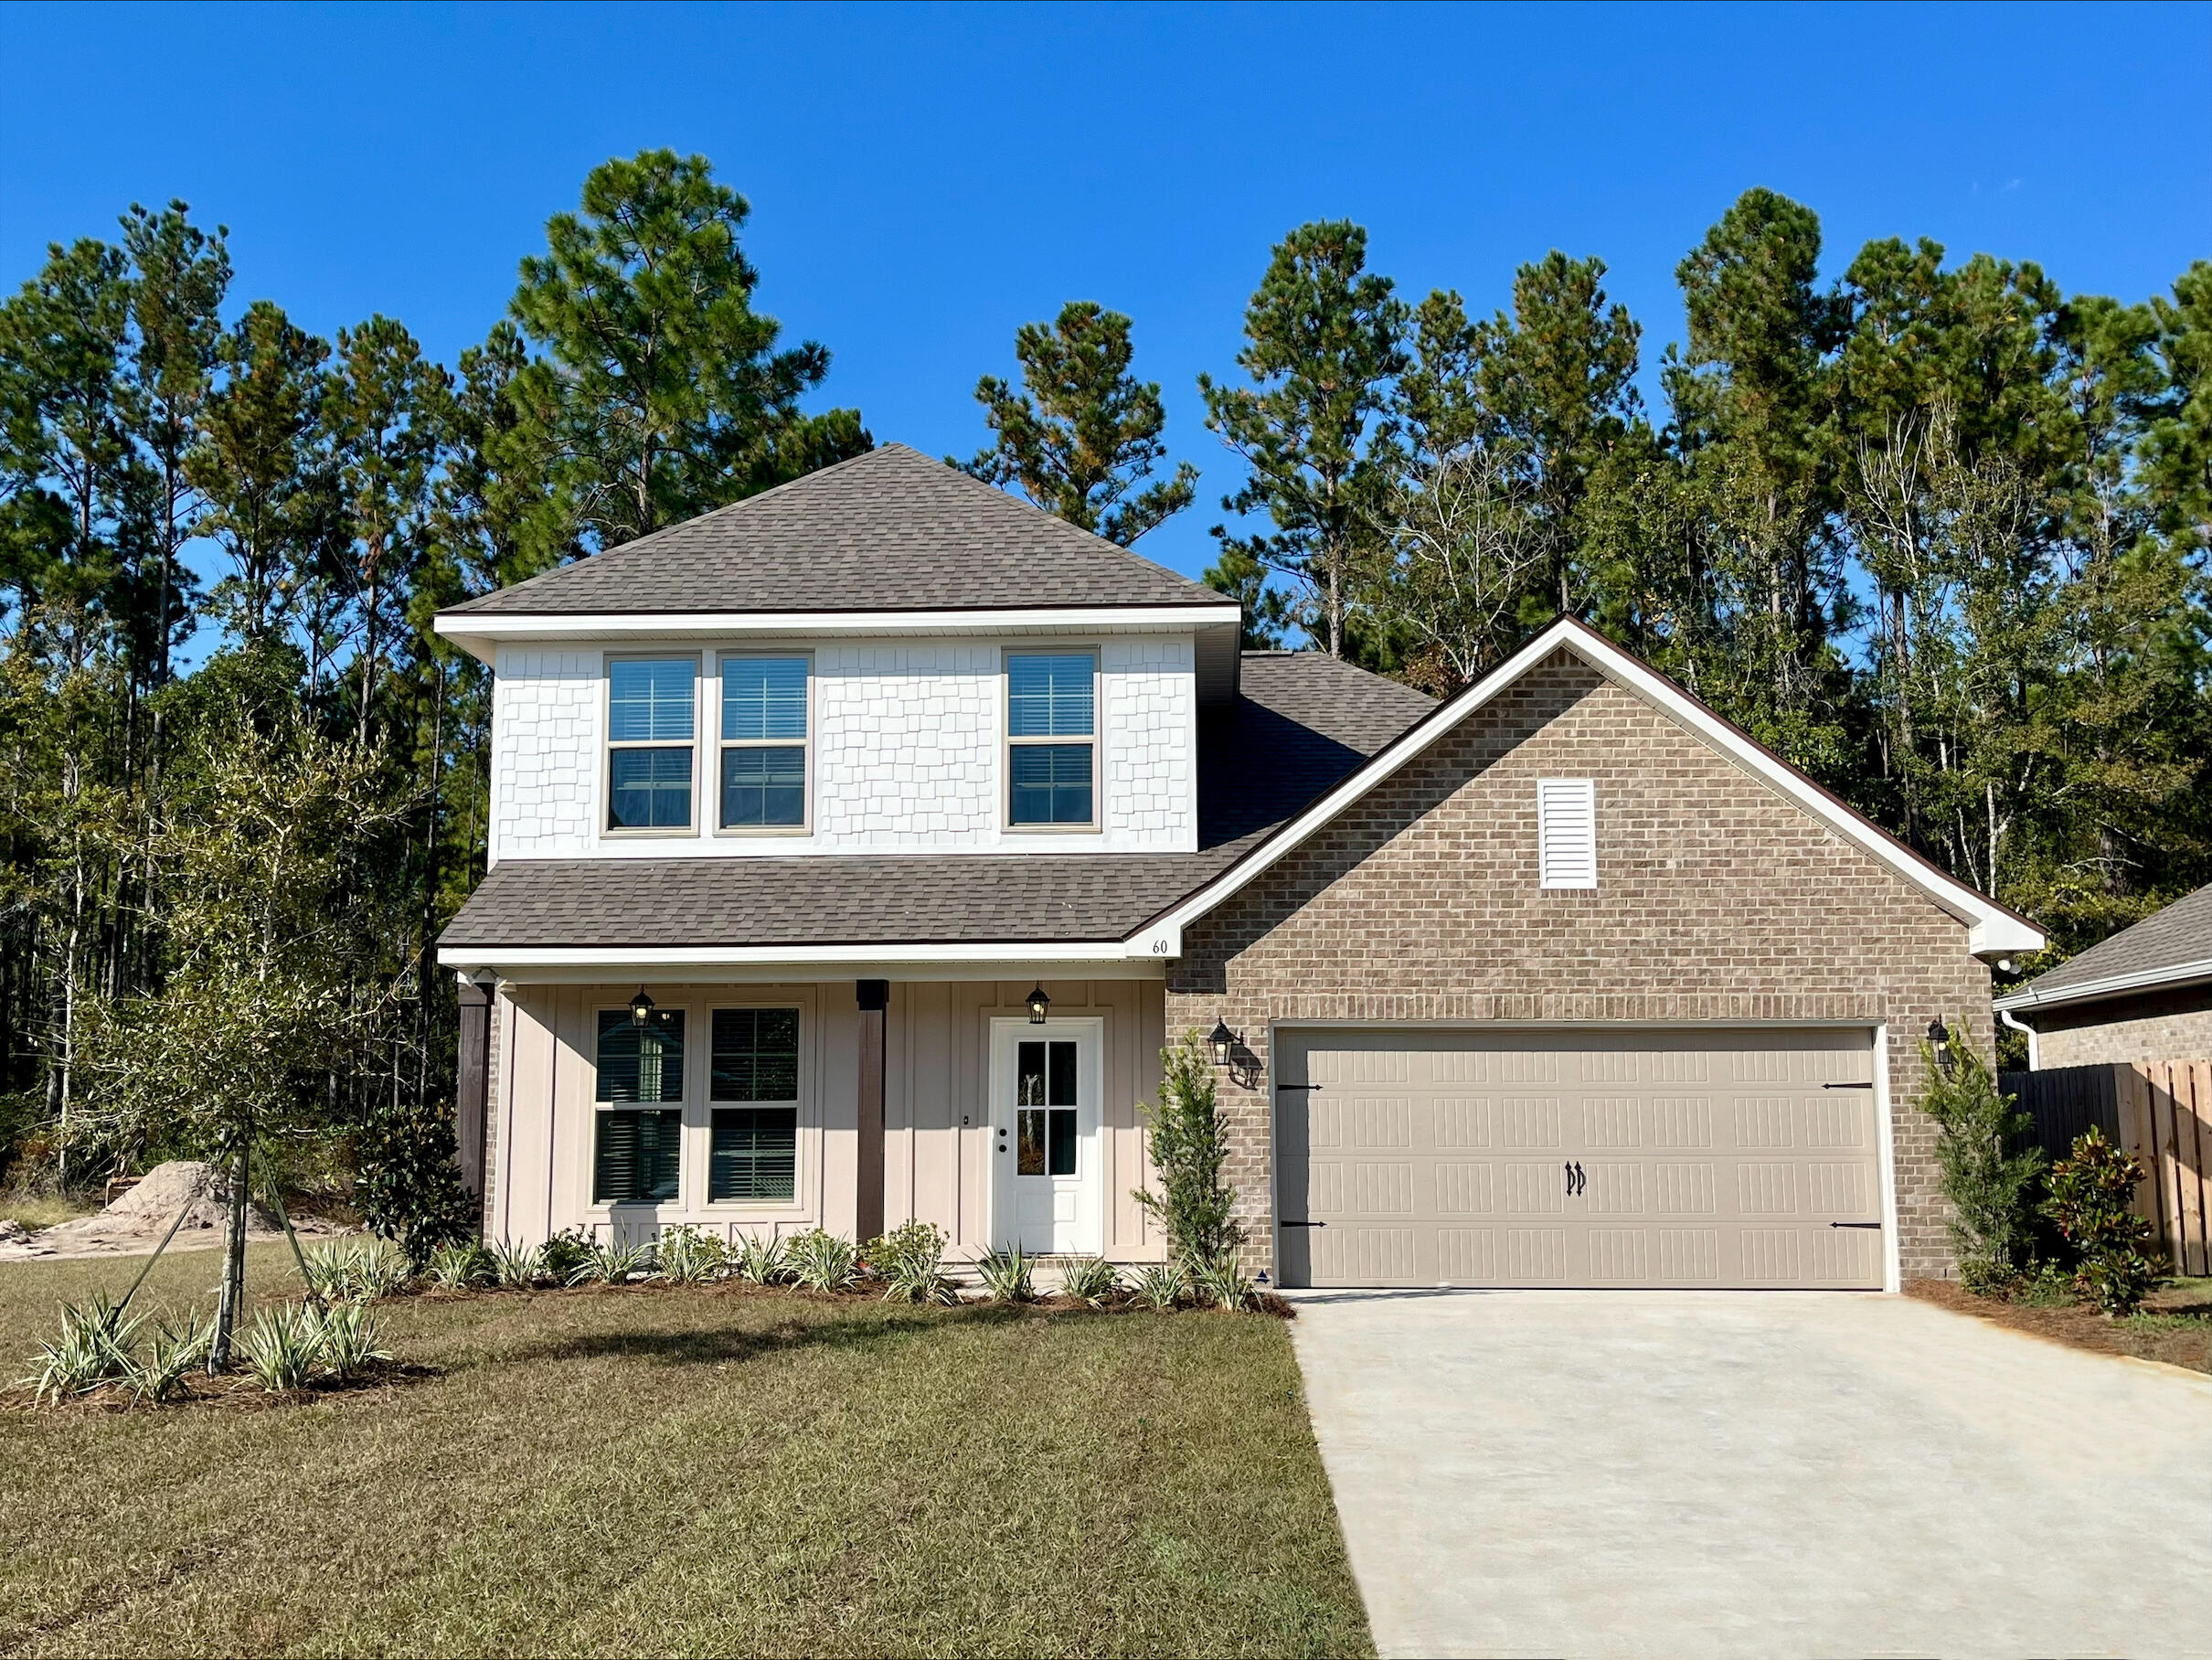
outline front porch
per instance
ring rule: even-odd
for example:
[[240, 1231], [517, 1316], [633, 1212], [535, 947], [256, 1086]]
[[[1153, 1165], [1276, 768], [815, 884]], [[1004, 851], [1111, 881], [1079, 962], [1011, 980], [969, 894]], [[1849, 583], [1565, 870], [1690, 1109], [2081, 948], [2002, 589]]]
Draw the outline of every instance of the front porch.
[[[1018, 1239], [1026, 1249], [1148, 1262], [1164, 1255], [1160, 1234], [1131, 1195], [1149, 1177], [1138, 1102], [1153, 1099], [1164, 1038], [1164, 982], [1158, 977], [1028, 978], [973, 980], [876, 978], [654, 981], [464, 976], [461, 1100], [463, 1172], [482, 1197], [484, 1237], [533, 1243], [567, 1229], [633, 1240], [685, 1225], [724, 1238], [822, 1229], [859, 1241], [913, 1219], [936, 1225], [949, 1239], [948, 1259], [967, 1262]], [[1041, 1025], [1028, 1005], [1034, 985], [1050, 1000]]]

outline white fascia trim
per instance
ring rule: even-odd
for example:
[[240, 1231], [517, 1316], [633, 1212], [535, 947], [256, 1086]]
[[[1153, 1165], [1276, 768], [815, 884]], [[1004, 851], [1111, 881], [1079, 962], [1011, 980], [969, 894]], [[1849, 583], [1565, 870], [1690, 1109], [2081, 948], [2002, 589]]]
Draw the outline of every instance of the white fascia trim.
[[965, 944], [902, 944], [895, 942], [786, 946], [558, 947], [441, 946], [437, 956], [441, 965], [456, 969], [559, 967], [568, 968], [665, 969], [673, 967], [842, 966], [893, 963], [919, 964], [1064, 963], [1105, 963], [1164, 954], [1134, 949], [1129, 941]]
[[1241, 609], [1232, 601], [1222, 605], [1041, 608], [1037, 609], [782, 612], [493, 613], [445, 612], [432, 619], [435, 632], [482, 656], [476, 644], [495, 645], [501, 641], [606, 640], [750, 637], [998, 634], [1037, 633], [1157, 633], [1239, 625]]
[[1294, 850], [1358, 799], [1413, 761], [1555, 652], [1564, 648], [1685, 726], [1713, 749], [1766, 782], [1831, 830], [1930, 896], [1936, 903], [1969, 927], [1969, 950], [1973, 954], [2038, 950], [2046, 942], [2043, 933], [1971, 889], [1909, 857], [1870, 823], [1808, 784], [1792, 769], [1692, 701], [1679, 688], [1593, 632], [1565, 620], [1552, 625], [1488, 676], [1424, 718], [1413, 741], [1394, 742], [1335, 787], [1250, 857], [1162, 916], [1154, 926], [1179, 930], [1228, 899]]
[[2212, 959], [2207, 959], [2078, 983], [2038, 994], [2033, 982], [1994, 1000], [1994, 1006], [1999, 1011], [2058, 1006], [2138, 990], [2186, 985], [2212, 980]]

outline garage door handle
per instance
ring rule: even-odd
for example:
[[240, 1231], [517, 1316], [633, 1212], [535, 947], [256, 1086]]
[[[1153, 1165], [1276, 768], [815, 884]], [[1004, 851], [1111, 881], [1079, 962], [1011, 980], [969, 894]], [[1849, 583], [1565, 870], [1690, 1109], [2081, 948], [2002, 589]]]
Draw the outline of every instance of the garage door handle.
[[1326, 1221], [1314, 1220], [1282, 1220], [1279, 1226], [1285, 1228], [1326, 1228]]
[[1851, 1222], [1833, 1221], [1828, 1225], [1833, 1229], [1874, 1229], [1878, 1231], [1884, 1224], [1877, 1222]]
[[1317, 1083], [1281, 1083], [1276, 1086], [1277, 1091], [1321, 1091], [1322, 1086]]
[[1870, 1081], [1861, 1081], [1857, 1082], [1825, 1082], [1822, 1087], [1826, 1090], [1845, 1089], [1856, 1090], [1860, 1089], [1872, 1090], [1875, 1085]]

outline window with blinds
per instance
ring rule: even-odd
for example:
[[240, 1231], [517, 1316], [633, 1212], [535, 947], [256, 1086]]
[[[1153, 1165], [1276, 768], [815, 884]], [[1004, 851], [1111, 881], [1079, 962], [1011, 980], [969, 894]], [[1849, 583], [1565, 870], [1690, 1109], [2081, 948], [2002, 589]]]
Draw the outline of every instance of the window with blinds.
[[1545, 889], [1590, 889], [1598, 887], [1594, 793], [1594, 782], [1587, 779], [1540, 779], [1537, 782], [1537, 801], [1540, 887]]
[[641, 1028], [625, 1008], [599, 1012], [596, 1056], [596, 1111], [593, 1190], [594, 1205], [665, 1203], [679, 1197], [683, 1113], [679, 1106], [652, 1111], [656, 1103], [680, 1103], [684, 1097], [684, 1012], [655, 1008]]
[[794, 1197], [800, 1012], [794, 1008], [716, 1009], [712, 1017], [708, 1198], [710, 1202], [789, 1202]]

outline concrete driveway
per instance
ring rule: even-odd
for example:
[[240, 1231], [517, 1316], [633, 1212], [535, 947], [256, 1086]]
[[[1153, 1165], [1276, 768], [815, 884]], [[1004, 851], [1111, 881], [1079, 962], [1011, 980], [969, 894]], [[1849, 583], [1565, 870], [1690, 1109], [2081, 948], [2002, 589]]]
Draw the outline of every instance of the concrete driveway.
[[1379, 1649], [1384, 1655], [2212, 1655], [2212, 1379], [2065, 1348], [1902, 1298], [1850, 1293], [1302, 1293], [1292, 1329], [1324, 1457]]

